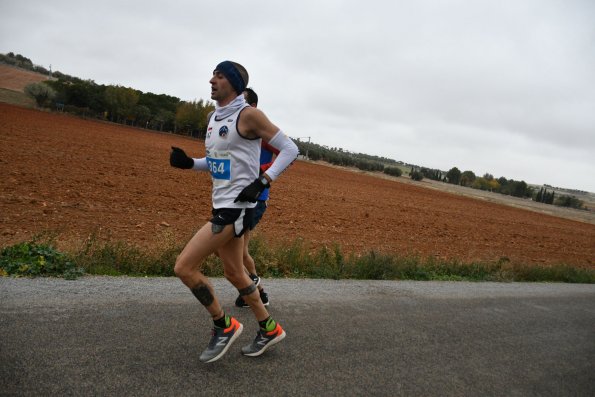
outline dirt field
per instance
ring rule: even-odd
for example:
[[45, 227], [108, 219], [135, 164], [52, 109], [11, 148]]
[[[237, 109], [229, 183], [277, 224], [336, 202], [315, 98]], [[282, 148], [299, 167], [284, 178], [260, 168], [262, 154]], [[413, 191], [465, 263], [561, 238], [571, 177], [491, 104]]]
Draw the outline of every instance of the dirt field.
[[[78, 243], [93, 233], [146, 247], [158, 245], [165, 238], [177, 238], [185, 241], [210, 216], [210, 179], [208, 174], [170, 168], [168, 161], [170, 145], [180, 146], [195, 157], [204, 155], [203, 142], [172, 135], [155, 133], [128, 127], [28, 109], [0, 103], [0, 246], [23, 241], [43, 231], [57, 232], [63, 245]], [[493, 261], [505, 257], [514, 262], [549, 264], [564, 263], [589, 267], [595, 267], [595, 225], [503, 205], [485, 200], [443, 192], [403, 180], [381, 178], [300, 161], [294, 164], [273, 187], [269, 209], [258, 229], [258, 233], [271, 243], [280, 243], [302, 238], [316, 245], [339, 243], [345, 251], [364, 252], [375, 249], [387, 252], [460, 259]]]
[[24, 87], [28, 84], [34, 82], [38, 82], [48, 80], [47, 76], [37, 73], [20, 69], [3, 64], [0, 63], [0, 87], [10, 90], [23, 92]]

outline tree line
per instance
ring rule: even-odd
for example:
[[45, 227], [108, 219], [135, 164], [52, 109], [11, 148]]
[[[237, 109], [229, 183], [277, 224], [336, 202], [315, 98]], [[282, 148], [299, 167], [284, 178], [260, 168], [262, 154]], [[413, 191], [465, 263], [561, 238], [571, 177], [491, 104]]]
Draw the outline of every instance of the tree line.
[[491, 174], [487, 173], [480, 177], [476, 176], [474, 172], [469, 170], [462, 172], [456, 167], [451, 168], [447, 173], [440, 170], [421, 167], [417, 167], [411, 174], [411, 179], [421, 180], [425, 177], [426, 178], [446, 183], [463, 186], [486, 191], [494, 192], [521, 198], [528, 198], [538, 202], [560, 206], [581, 209], [585, 206], [583, 202], [574, 196], [561, 195], [556, 198], [553, 189], [550, 193], [543, 187], [538, 191], [529, 185], [524, 181], [518, 181], [501, 177], [497, 179]]
[[[98, 84], [91, 80], [85, 80], [56, 71], [51, 73], [51, 79], [43, 82], [29, 84], [25, 88], [25, 93], [33, 98], [39, 107], [45, 107], [82, 116], [108, 120], [114, 122], [155, 130], [171, 132], [199, 137], [206, 129], [208, 113], [214, 109], [214, 103], [202, 100], [194, 101], [183, 101], [176, 97], [163, 94], [156, 94], [118, 85], [108, 85]], [[10, 53], [0, 55], [0, 62], [50, 76], [50, 71], [40, 66], [34, 65], [31, 60], [19, 54]]]
[[395, 160], [384, 157], [369, 155], [361, 153], [353, 153], [340, 148], [327, 146], [309, 142], [302, 141], [298, 139], [296, 142], [301, 154], [307, 153], [309, 159], [315, 161], [324, 161], [334, 165], [349, 167], [354, 167], [364, 171], [375, 171], [384, 172], [387, 166], [394, 168], [397, 163]]

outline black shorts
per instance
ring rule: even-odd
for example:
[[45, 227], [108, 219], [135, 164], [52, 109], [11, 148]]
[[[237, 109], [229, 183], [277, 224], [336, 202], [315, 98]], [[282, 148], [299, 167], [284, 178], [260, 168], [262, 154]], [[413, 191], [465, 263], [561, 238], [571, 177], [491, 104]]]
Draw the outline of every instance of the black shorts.
[[251, 227], [250, 230], [253, 230], [259, 222], [264, 214], [267, 208], [267, 201], [263, 200], [258, 200], [257, 203], [256, 207], [254, 209], [253, 222]]
[[212, 209], [212, 213], [213, 217], [211, 218], [210, 222], [216, 225], [224, 226], [232, 224], [234, 227], [234, 231], [235, 237], [241, 237], [246, 230], [251, 230], [254, 218], [254, 208], [221, 208], [219, 209]]

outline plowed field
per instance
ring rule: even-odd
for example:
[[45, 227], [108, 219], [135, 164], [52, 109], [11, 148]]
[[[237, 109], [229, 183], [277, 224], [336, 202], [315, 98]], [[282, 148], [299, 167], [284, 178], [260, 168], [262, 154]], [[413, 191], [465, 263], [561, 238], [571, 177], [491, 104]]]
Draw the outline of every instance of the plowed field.
[[[28, 109], [0, 103], [0, 246], [23, 241], [41, 232], [56, 232], [61, 243], [81, 241], [93, 233], [141, 246], [155, 246], [166, 234], [184, 241], [210, 217], [210, 179], [207, 174], [170, 168], [168, 160], [170, 145], [180, 146], [195, 157], [204, 155], [203, 142], [179, 136], [151, 132], [135, 128]], [[387, 252], [469, 260], [495, 261], [505, 256], [513, 262], [540, 264], [564, 263], [588, 267], [595, 267], [595, 225], [426, 188], [421, 184], [405, 183], [396, 179], [381, 178], [298, 160], [273, 186], [269, 209], [256, 231], [270, 243], [280, 243], [302, 238], [316, 246], [338, 243], [348, 252], [364, 252], [374, 249]]]
[[48, 80], [47, 76], [38, 73], [25, 70], [3, 64], [0, 64], [0, 87], [10, 90], [23, 92], [25, 85], [35, 82], [40, 82]]

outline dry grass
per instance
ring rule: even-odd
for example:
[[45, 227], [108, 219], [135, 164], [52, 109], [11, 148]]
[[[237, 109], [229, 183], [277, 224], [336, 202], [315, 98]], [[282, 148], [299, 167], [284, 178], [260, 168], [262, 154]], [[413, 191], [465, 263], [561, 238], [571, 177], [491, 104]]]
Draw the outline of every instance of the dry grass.
[[35, 103], [34, 99], [29, 97], [24, 93], [3, 88], [0, 88], [0, 102], [2, 102], [24, 107], [35, 108]]

